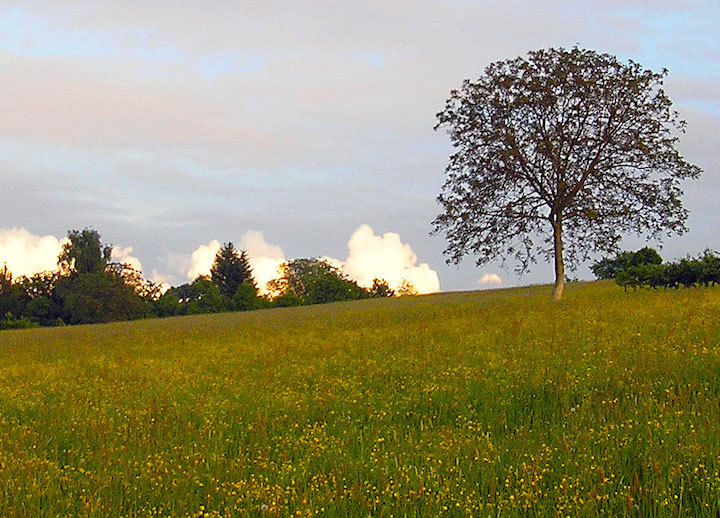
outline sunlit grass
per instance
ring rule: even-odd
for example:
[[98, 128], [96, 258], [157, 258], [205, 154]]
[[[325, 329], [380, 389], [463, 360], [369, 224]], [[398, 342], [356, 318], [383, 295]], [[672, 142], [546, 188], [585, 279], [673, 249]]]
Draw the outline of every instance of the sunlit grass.
[[551, 303], [548, 287], [441, 295], [103, 325], [1, 332], [0, 337], [0, 516], [147, 516], [288, 516], [431, 516], [443, 514], [454, 516], [719, 516], [720, 508], [720, 288], [626, 293], [612, 284], [571, 284], [561, 305]]

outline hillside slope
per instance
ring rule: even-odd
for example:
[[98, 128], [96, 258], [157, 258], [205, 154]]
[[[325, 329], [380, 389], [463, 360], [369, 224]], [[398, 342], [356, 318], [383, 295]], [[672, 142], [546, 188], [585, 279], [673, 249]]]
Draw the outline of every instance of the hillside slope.
[[366, 516], [500, 515], [505, 516], [589, 515], [718, 516], [720, 504], [720, 288], [627, 293], [608, 283], [570, 284], [564, 302], [552, 304], [547, 287], [448, 294], [263, 311], [0, 333], [0, 516], [96, 515], [251, 516], [319, 515]]

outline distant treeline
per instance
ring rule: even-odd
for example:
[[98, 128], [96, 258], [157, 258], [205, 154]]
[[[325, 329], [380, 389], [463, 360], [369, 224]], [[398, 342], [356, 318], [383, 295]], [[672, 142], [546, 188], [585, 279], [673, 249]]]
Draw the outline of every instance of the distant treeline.
[[92, 229], [70, 231], [59, 258], [57, 270], [14, 279], [6, 264], [0, 271], [0, 329], [104, 322], [155, 317], [252, 310], [411, 294], [416, 294], [414, 287], [406, 281], [396, 294], [385, 280], [375, 279], [372, 288], [363, 288], [330, 264], [320, 259], [297, 259], [282, 264], [280, 277], [270, 283], [268, 296], [260, 295], [245, 251], [237, 250], [232, 243], [226, 243], [217, 253], [209, 276], [200, 276], [192, 282], [164, 290], [161, 285], [147, 280], [128, 265], [111, 261], [111, 247], [102, 243], [99, 233]]
[[614, 258], [608, 258], [597, 262], [591, 268], [598, 279], [614, 279], [616, 283], [626, 289], [644, 287], [656, 289], [660, 287], [677, 289], [681, 287], [706, 286], [720, 284], [720, 258], [717, 253], [709, 250], [697, 257], [689, 257], [673, 262], [664, 262], [656, 250], [646, 247], [634, 252], [622, 252]]

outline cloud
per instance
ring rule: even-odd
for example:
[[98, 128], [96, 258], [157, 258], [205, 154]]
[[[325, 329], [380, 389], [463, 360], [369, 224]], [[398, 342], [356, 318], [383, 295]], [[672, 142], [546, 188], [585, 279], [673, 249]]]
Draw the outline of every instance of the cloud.
[[438, 274], [425, 263], [417, 264], [418, 259], [408, 244], [403, 243], [399, 234], [390, 232], [386, 233], [381, 236], [375, 235], [373, 230], [370, 226], [363, 224], [352, 235], [348, 243], [348, 258], [343, 262], [331, 259], [330, 263], [338, 267], [361, 286], [366, 287], [372, 286], [374, 278], [385, 279], [392, 289], [399, 289], [405, 279], [413, 284], [420, 294], [437, 292], [440, 288]]
[[15, 278], [25, 275], [29, 276], [37, 273], [56, 269], [58, 256], [66, 239], [59, 239], [53, 235], [37, 236], [22, 228], [12, 228], [10, 229], [0, 229], [0, 268], [5, 263]]
[[126, 247], [114, 246], [112, 249], [111, 259], [115, 262], [122, 263], [128, 265], [136, 271], [141, 273], [143, 270], [142, 265], [139, 259], [131, 255], [133, 251], [133, 247]]
[[214, 261], [214, 259], [221, 246], [219, 240], [213, 240], [206, 245], [201, 245], [192, 252], [190, 259], [190, 267], [186, 274], [188, 279], [193, 280], [202, 275], [210, 275], [210, 270]]
[[484, 285], [502, 285], [502, 280], [497, 274], [493, 273], [488, 274], [484, 274], [480, 280], [479, 279], [479, 284]]
[[[143, 269], [141, 261], [135, 256], [131, 255], [134, 251], [133, 247], [129, 247], [113, 246], [111, 257], [112, 261], [124, 264], [129, 266], [137, 272], [143, 274]], [[172, 280], [171, 276], [166, 276], [158, 273], [156, 269], [153, 269], [150, 278], [144, 275], [142, 276], [159, 286], [159, 294], [162, 295], [172, 287]]]
[[250, 230], [244, 234], [240, 243], [240, 248], [247, 252], [250, 264], [256, 284], [261, 294], [268, 294], [267, 285], [268, 282], [278, 277], [279, 269], [280, 265], [286, 261], [285, 255], [279, 246], [271, 245], [266, 242], [261, 232]]

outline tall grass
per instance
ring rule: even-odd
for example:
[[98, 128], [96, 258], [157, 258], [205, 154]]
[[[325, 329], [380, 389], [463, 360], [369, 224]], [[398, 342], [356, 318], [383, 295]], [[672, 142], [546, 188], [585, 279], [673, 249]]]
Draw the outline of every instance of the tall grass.
[[550, 302], [547, 287], [356, 302], [254, 312], [0, 333], [0, 516], [311, 516], [593, 516], [720, 516], [720, 288], [627, 293], [609, 283], [571, 284], [561, 305]]

